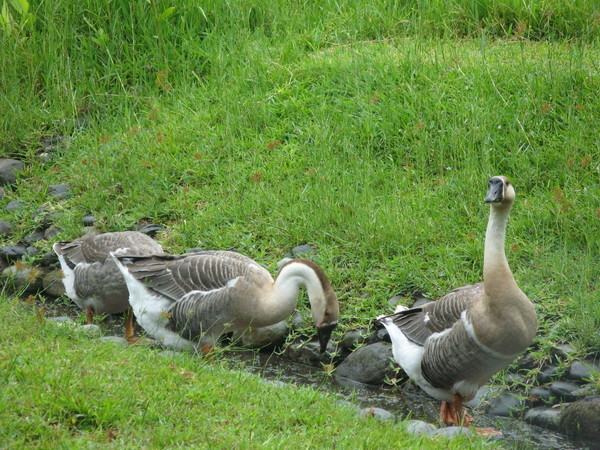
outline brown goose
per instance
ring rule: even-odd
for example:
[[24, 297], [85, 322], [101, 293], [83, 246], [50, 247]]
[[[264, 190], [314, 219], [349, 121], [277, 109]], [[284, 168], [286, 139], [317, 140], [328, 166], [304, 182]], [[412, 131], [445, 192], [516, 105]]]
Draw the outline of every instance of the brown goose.
[[[88, 324], [92, 323], [93, 314], [112, 314], [129, 310], [128, 293], [127, 287], [119, 270], [110, 254], [111, 252], [120, 253], [124, 252], [135, 255], [163, 253], [162, 246], [143, 233], [132, 231], [113, 232], [96, 235], [86, 235], [71, 242], [57, 242], [52, 246], [58, 257], [64, 277], [63, 281], [67, 295], [81, 308], [85, 310]], [[130, 310], [127, 321], [125, 335], [128, 340], [133, 341], [133, 315]]]
[[394, 357], [412, 379], [429, 394], [442, 402], [440, 418], [446, 424], [461, 424], [464, 420], [463, 402], [474, 398], [479, 388], [496, 372], [506, 367], [529, 346], [535, 337], [537, 322], [534, 306], [516, 284], [504, 251], [506, 226], [515, 195], [514, 187], [505, 176], [496, 176], [489, 179], [488, 194], [484, 201], [492, 205], [486, 234], [484, 256], [483, 283], [458, 288], [439, 299], [417, 308], [401, 310], [391, 315], [377, 317], [388, 331], [392, 341]]
[[129, 300], [138, 322], [148, 334], [170, 347], [181, 348], [192, 348], [200, 345], [203, 351], [208, 351], [223, 333], [267, 326], [279, 322], [292, 314], [297, 303], [299, 288], [306, 287], [313, 317], [323, 352], [338, 321], [339, 313], [337, 297], [322, 269], [313, 262], [300, 259], [291, 260], [282, 266], [275, 281], [268, 271], [253, 260], [236, 252], [226, 251], [203, 251], [184, 255], [169, 255], [145, 257], [136, 257], [115, 254], [115, 258], [128, 286], [130, 294]]

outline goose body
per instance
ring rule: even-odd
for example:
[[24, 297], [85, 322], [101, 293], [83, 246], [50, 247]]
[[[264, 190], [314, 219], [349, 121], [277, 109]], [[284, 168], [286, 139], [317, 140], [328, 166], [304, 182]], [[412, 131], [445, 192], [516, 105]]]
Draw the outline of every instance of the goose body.
[[492, 205], [485, 239], [483, 282], [454, 290], [437, 300], [416, 308], [399, 310], [394, 314], [377, 318], [388, 330], [392, 343], [394, 357], [412, 379], [431, 396], [443, 401], [440, 417], [446, 423], [462, 422], [463, 416], [462, 403], [475, 397], [478, 390], [492, 375], [506, 367], [529, 346], [535, 337], [537, 322], [534, 306], [517, 285], [508, 264], [504, 249], [506, 225], [515, 195], [512, 185], [506, 177], [499, 176], [490, 178], [488, 194], [484, 201]]
[[111, 252], [118, 254], [124, 252], [135, 255], [163, 253], [161, 245], [143, 233], [132, 231], [113, 232], [96, 235], [89, 234], [70, 242], [57, 242], [52, 246], [58, 257], [64, 277], [63, 281], [67, 295], [81, 308], [86, 311], [87, 321], [91, 324], [92, 314], [111, 314], [126, 311], [129, 307], [129, 292], [119, 269], [111, 256]]
[[231, 331], [244, 331], [250, 327], [259, 328], [277, 323], [292, 314], [296, 305], [300, 288], [305, 286], [311, 305], [311, 309], [323, 351], [338, 320], [339, 312], [337, 298], [322, 268], [307, 260], [295, 259], [283, 265], [275, 281], [268, 271], [253, 260], [236, 252], [226, 251], [204, 251], [183, 255], [168, 255], [144, 257], [133, 257], [129, 255], [114, 255], [131, 294], [129, 300], [139, 324], [152, 336], [168, 346], [177, 348], [212, 347], [222, 334]]

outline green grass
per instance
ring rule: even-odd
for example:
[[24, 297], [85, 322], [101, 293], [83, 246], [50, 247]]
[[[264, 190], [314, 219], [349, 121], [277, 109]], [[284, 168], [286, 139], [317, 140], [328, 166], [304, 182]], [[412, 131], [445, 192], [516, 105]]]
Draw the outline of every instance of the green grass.
[[[86, 337], [77, 326], [55, 324], [36, 319], [35, 309], [3, 297], [0, 301], [0, 317], [4, 325], [1, 332], [0, 367], [3, 400], [0, 404], [0, 436], [5, 447], [62, 448], [108, 446], [112, 448], [159, 448], [170, 447], [229, 448], [370, 448], [390, 446], [413, 448], [433, 444], [436, 439], [424, 440], [409, 437], [400, 424], [357, 417], [353, 409], [336, 404], [336, 397], [303, 387], [265, 383], [260, 377], [230, 368], [218, 360], [210, 361], [185, 353], [166, 355], [146, 347], [123, 347]], [[447, 448], [480, 448], [484, 445], [480, 437], [455, 439]]]
[[[598, 2], [588, 1], [433, 1], [372, 4], [358, 0], [343, 2], [228, 2], [216, 1], [165, 3], [152, 2], [88, 1], [78, 3], [41, 1], [20, 13], [9, 3], [12, 19], [0, 22], [0, 112], [0, 147], [5, 154], [23, 159], [27, 167], [17, 186], [9, 190], [0, 207], [17, 198], [27, 202], [26, 209], [3, 215], [15, 225], [15, 235], [2, 245], [19, 242], [40, 224], [33, 214], [42, 204], [61, 214], [56, 223], [63, 231], [56, 239], [73, 239], [81, 234], [81, 216], [93, 212], [102, 231], [127, 230], [141, 221], [162, 223], [168, 229], [157, 237], [174, 254], [198, 246], [216, 249], [237, 248], [275, 272], [276, 262], [297, 245], [309, 242], [318, 248], [316, 259], [329, 275], [341, 301], [341, 332], [369, 324], [376, 315], [386, 312], [389, 296], [422, 291], [434, 298], [457, 286], [481, 281], [484, 233], [489, 208], [482, 202], [490, 175], [508, 175], [516, 186], [517, 198], [507, 232], [507, 254], [518, 283], [538, 307], [543, 349], [560, 342], [572, 342], [580, 356], [600, 351], [599, 245], [600, 181]], [[50, 164], [40, 161], [41, 137], [70, 135], [72, 139]], [[49, 184], [70, 183], [74, 196], [61, 202], [48, 195]], [[52, 242], [40, 242], [41, 251], [49, 250]]]

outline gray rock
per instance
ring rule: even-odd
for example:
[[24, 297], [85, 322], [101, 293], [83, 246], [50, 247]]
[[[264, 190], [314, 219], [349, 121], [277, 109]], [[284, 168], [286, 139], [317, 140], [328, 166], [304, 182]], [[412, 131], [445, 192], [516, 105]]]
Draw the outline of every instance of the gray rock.
[[0, 199], [3, 199], [5, 197], [6, 193], [5, 189], [2, 187], [0, 187]]
[[87, 215], [82, 218], [83, 225], [86, 226], [93, 226], [96, 220], [96, 218], [92, 215]]
[[59, 297], [65, 293], [65, 288], [62, 280], [63, 274], [61, 270], [54, 270], [45, 274], [42, 280], [42, 285], [45, 294], [55, 297]]
[[551, 353], [555, 356], [562, 358], [564, 358], [576, 352], [576, 349], [572, 346], [568, 344], [559, 344], [557, 345], [551, 349]]
[[158, 232], [166, 229], [162, 226], [157, 224], [149, 224], [139, 228], [139, 232], [146, 234], [151, 237], [155, 237]]
[[363, 417], [369, 417], [376, 418], [382, 420], [396, 421], [396, 416], [392, 413], [384, 409], [376, 407], [368, 407], [360, 410], [359, 415]]
[[529, 393], [529, 401], [535, 405], [543, 403], [545, 404], [550, 403], [555, 396], [550, 390], [545, 388], [539, 387], [534, 387]]
[[554, 408], [543, 406], [533, 408], [527, 411], [524, 417], [525, 422], [545, 428], [554, 429], [558, 429], [561, 416], [561, 412], [560, 408]]
[[597, 439], [600, 428], [600, 397], [588, 399], [579, 400], [567, 406], [562, 415], [560, 421], [560, 428], [571, 436], [593, 439]]
[[94, 324], [86, 324], [82, 326], [82, 328], [83, 332], [88, 336], [93, 337], [97, 337], [101, 336], [102, 332], [100, 327], [98, 325]]
[[445, 427], [439, 428], [430, 433], [430, 435], [435, 436], [442, 436], [448, 438], [453, 438], [458, 436], [471, 435], [475, 435], [475, 430], [469, 427], [449, 426], [451, 427]]
[[60, 316], [56, 317], [52, 317], [46, 319], [48, 320], [46, 321], [59, 324], [73, 324], [75, 323], [70, 317], [66, 316]]
[[51, 250], [50, 250], [41, 258], [40, 263], [43, 267], [51, 267], [59, 264], [58, 259], [58, 258], [55, 252]]
[[58, 135], [53, 136], [46, 136], [41, 138], [40, 142], [43, 147], [44, 152], [51, 153], [56, 152], [59, 148], [66, 148], [70, 144], [71, 140], [70, 136]]
[[513, 413], [517, 413], [523, 409], [525, 403], [524, 400], [511, 392], [505, 391], [499, 396], [492, 399], [490, 403], [490, 406], [487, 412], [491, 415], [507, 417], [511, 416]]
[[292, 344], [285, 349], [285, 354], [290, 360], [311, 366], [322, 367], [322, 364], [330, 363], [331, 357], [328, 353], [332, 353], [335, 352], [335, 346], [330, 342], [328, 344], [326, 352], [322, 353], [320, 351], [320, 345], [316, 342], [308, 342], [304, 343], [296, 343]]
[[432, 433], [438, 428], [432, 424], [419, 420], [409, 420], [406, 424], [406, 429], [411, 435], [416, 436]]
[[44, 233], [45, 232], [37, 230], [39, 231], [35, 231], [24, 238], [25, 243], [29, 245], [40, 241], [44, 239]]
[[526, 382], [526, 381], [525, 377], [519, 374], [515, 373], [510, 373], [506, 374], [505, 379], [508, 383], [517, 384], [522, 384]]
[[72, 196], [71, 190], [69, 184], [58, 184], [56, 185], [49, 185], [48, 189], [48, 193], [51, 195], [60, 199], [66, 199]]
[[5, 211], [9, 212], [13, 212], [23, 208], [26, 206], [25, 203], [19, 200], [15, 200], [10, 202], [5, 206]]
[[478, 390], [476, 396], [470, 401], [463, 403], [467, 406], [474, 409], [479, 409], [483, 410], [487, 408], [490, 402], [495, 396], [499, 395], [499, 389], [494, 389], [486, 385], [484, 385]]
[[21, 245], [14, 245], [8, 246], [0, 247], [0, 258], [7, 260], [14, 260], [21, 259], [26, 253], [26, 247]]
[[29, 256], [36, 256], [40, 254], [40, 250], [37, 248], [33, 246], [28, 246], [26, 249], [26, 254]]
[[397, 305], [402, 301], [404, 300], [404, 297], [400, 295], [395, 295], [388, 300], [388, 305], [389, 305], [391, 310], [394, 310]]
[[293, 330], [297, 330], [306, 328], [306, 327], [310, 325], [305, 321], [302, 315], [302, 314], [297, 311], [292, 315], [291, 322], [291, 329]]
[[570, 392], [575, 398], [579, 399], [587, 396], [592, 395], [596, 392], [596, 390], [592, 384], [587, 384], [574, 391]]
[[366, 343], [368, 339], [371, 334], [372, 333], [365, 329], [358, 330], [352, 330], [346, 333], [341, 340], [339, 344], [342, 349], [349, 350], [354, 350], [358, 345]]
[[62, 213], [56, 212], [51, 212], [48, 206], [41, 206], [32, 215], [35, 220], [39, 222], [42, 228], [45, 228], [51, 225]]
[[47, 240], [51, 240], [57, 236], [62, 232], [62, 230], [54, 225], [52, 225], [44, 231], [44, 238]]
[[578, 390], [580, 386], [574, 383], [569, 382], [565, 381], [554, 381], [549, 387], [552, 393], [561, 399], [567, 401], [571, 401], [577, 399], [572, 393], [577, 390]]
[[260, 348], [279, 345], [284, 342], [289, 332], [288, 324], [284, 321], [265, 327], [247, 330], [241, 335], [240, 340], [242, 346], [248, 348]]
[[538, 379], [540, 383], [547, 383], [559, 377], [559, 369], [557, 366], [553, 365], [549, 365], [545, 367], [544, 367], [540, 373]]
[[100, 338], [100, 340], [105, 342], [109, 342], [120, 345], [124, 347], [126, 347], [129, 345], [128, 342], [125, 338], [116, 336], [105, 336]]
[[338, 367], [335, 372], [335, 376], [346, 378], [368, 384], [380, 385], [384, 383], [387, 378], [392, 378], [395, 373], [391, 346], [385, 343], [376, 343], [359, 348], [350, 354]]
[[10, 222], [2, 220], [1, 222], [0, 220], [0, 235], [10, 235], [12, 231], [12, 225]]
[[589, 380], [593, 372], [600, 372], [600, 365], [595, 363], [593, 360], [576, 361], [569, 369], [569, 378], [577, 380]]
[[388, 342], [386, 343], [391, 343], [391, 339], [389, 336], [389, 334], [385, 328], [381, 328], [383, 329], [379, 329], [376, 334], [376, 339], [379, 341]]
[[296, 247], [295, 247], [291, 250], [291, 254], [296, 257], [307, 257], [309, 254], [314, 253], [318, 250], [315, 247], [311, 245], [306, 244], [304, 245], [300, 245]]
[[11, 279], [14, 283], [16, 288], [23, 289], [27, 292], [36, 292], [42, 289], [42, 279], [45, 273], [43, 269], [37, 267], [29, 266], [23, 263], [19, 262], [17, 264], [7, 267], [2, 271], [2, 275]]
[[11, 159], [6, 159], [2, 158], [0, 161], [0, 185], [14, 184], [17, 180], [17, 173], [22, 172], [24, 167], [22, 162], [17, 160]]

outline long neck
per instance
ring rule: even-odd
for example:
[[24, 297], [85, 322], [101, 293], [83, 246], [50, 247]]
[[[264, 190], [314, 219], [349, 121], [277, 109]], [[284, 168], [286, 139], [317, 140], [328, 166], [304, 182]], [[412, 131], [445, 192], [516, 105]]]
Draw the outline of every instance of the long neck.
[[295, 261], [287, 264], [282, 268], [277, 278], [267, 299], [265, 299], [265, 305], [268, 309], [267, 314], [276, 321], [280, 321], [292, 314], [293, 311], [297, 304], [298, 294], [301, 287], [305, 287], [311, 304], [315, 301], [324, 301], [325, 298], [323, 285], [318, 275], [313, 268], [303, 262]]
[[516, 284], [508, 263], [505, 252], [505, 240], [506, 228], [511, 205], [496, 206], [492, 205], [486, 233], [484, 256], [484, 283], [485, 291], [490, 295], [496, 294], [506, 289], [516, 287]]

